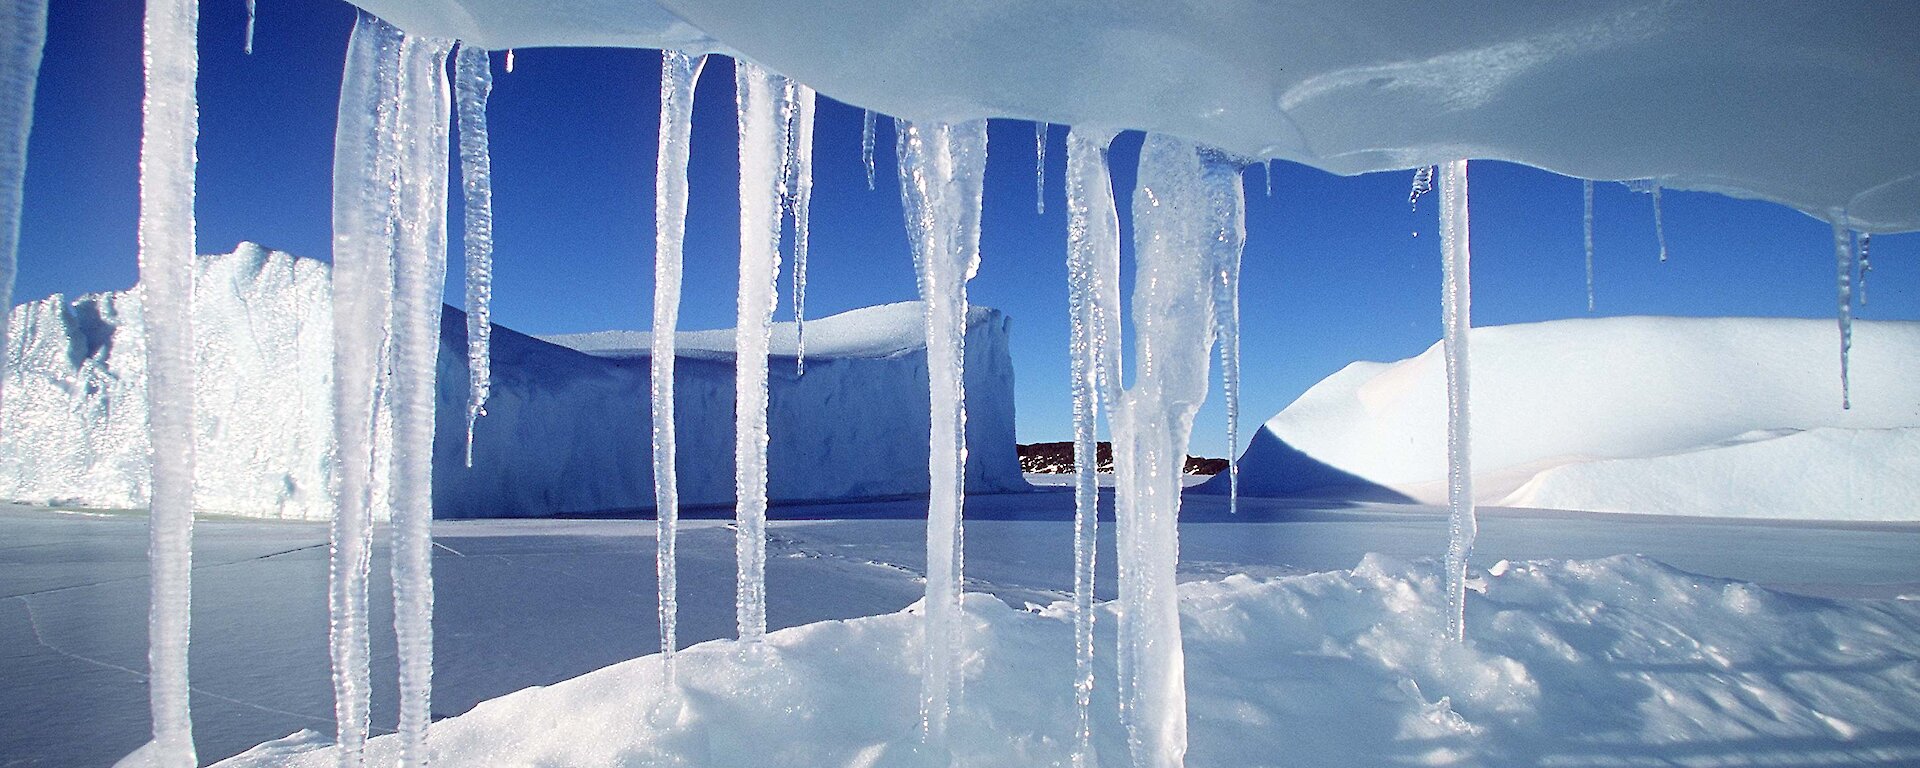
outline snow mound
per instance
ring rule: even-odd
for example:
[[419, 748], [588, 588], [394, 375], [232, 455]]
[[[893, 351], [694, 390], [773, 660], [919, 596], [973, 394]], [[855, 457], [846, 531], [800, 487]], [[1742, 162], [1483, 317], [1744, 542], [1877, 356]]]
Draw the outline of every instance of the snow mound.
[[[925, 346], [925, 323], [923, 305], [917, 300], [857, 309], [808, 321], [806, 340], [809, 365], [814, 358], [877, 358], [918, 351]], [[538, 336], [545, 341], [604, 358], [648, 358], [652, 335], [646, 331], [604, 331], [587, 333]], [[676, 335], [677, 356], [732, 361], [735, 337], [731, 329], [681, 332]], [[794, 358], [798, 353], [798, 325], [790, 322], [774, 323], [769, 352], [776, 357]], [[997, 313], [989, 308], [975, 307], [969, 311], [969, 326], [990, 321]]]
[[[195, 312], [198, 375], [197, 503], [203, 512], [320, 520], [332, 514], [327, 475], [333, 444], [329, 265], [243, 243], [231, 254], [204, 256], [197, 263]], [[438, 517], [499, 517], [627, 511], [652, 507], [648, 360], [589, 356], [495, 325], [493, 393], [475, 430], [474, 467], [464, 465], [466, 387], [465, 316], [450, 306], [443, 310], [434, 463], [434, 509]], [[117, 508], [144, 506], [149, 484], [144, 335], [138, 289], [25, 303], [13, 310], [6, 399], [0, 406], [0, 498], [17, 501]], [[770, 490], [776, 502], [925, 493], [927, 486], [927, 376], [924, 350], [907, 342], [920, 337], [918, 304], [902, 304], [820, 319], [833, 343], [811, 348], [806, 377], [794, 377], [791, 365], [773, 367]], [[682, 501], [690, 505], [724, 505], [732, 502], [732, 355], [716, 354], [723, 331], [686, 334], [694, 341], [677, 374]], [[1007, 317], [981, 308], [972, 316], [968, 334], [969, 488], [981, 491], [1025, 490], [1015, 451]]]
[[1665, 186], [1776, 200], [1823, 219], [1845, 215], [1859, 229], [1895, 232], [1920, 228], [1920, 50], [1920, 3], [1876, 0], [1846, 5], [1718, 0], [1598, 0], [1573, 7], [1513, 0], [1476, 4], [1470, 13], [1453, 4], [1376, 4], [1329, 0], [1205, 5], [1135, 0], [1080, 5], [1014, 2], [701, 0], [574, 0], [560, 4], [512, 0], [355, 0], [356, 4], [413, 33], [457, 38], [490, 48], [573, 45], [720, 50], [751, 59], [841, 101], [920, 121], [1004, 117], [1155, 131], [1209, 143], [1241, 154], [1287, 159], [1343, 174], [1410, 168], [1464, 157], [1509, 160], [1590, 179], [1656, 178]]
[[[1833, 761], [1896, 762], [1920, 759], [1912, 734], [1920, 729], [1920, 604], [1895, 601], [1834, 601], [1777, 594], [1749, 584], [1691, 575], [1643, 558], [1502, 563], [1475, 575], [1480, 592], [1468, 602], [1469, 646], [1446, 641], [1441, 571], [1435, 562], [1405, 563], [1370, 554], [1354, 570], [1263, 580], [1240, 576], [1181, 585], [1180, 603], [1192, 728], [1187, 764], [1195, 766], [1313, 766], [1601, 764], [1631, 754], [1650, 764], [1822, 764]], [[919, 753], [917, 701], [922, 617], [915, 606], [894, 614], [805, 625], [769, 634], [760, 649], [717, 640], [680, 652], [678, 683], [666, 683], [657, 655], [622, 662], [565, 682], [506, 695], [430, 727], [435, 760], [462, 765], [932, 766], [949, 764], [944, 757]], [[984, 594], [966, 597], [965, 699], [953, 714], [953, 766], [1065, 765], [1073, 742], [1071, 603], [1018, 610]], [[325, 738], [306, 731], [220, 763], [231, 768], [335, 765]], [[1125, 737], [1115, 718], [1112, 657], [1100, 656], [1095, 693], [1096, 741], [1101, 764], [1126, 764]], [[371, 762], [392, 762], [398, 741], [386, 735], [369, 743]], [[1097, 621], [1101, 647], [1112, 647], [1111, 603]]]
[[[1903, 428], [1920, 427], [1920, 381], [1910, 375], [1910, 361], [1920, 358], [1920, 322], [1856, 322], [1852, 370], [1853, 408], [1842, 410], [1836, 362], [1838, 339], [1831, 321], [1791, 319], [1623, 317], [1567, 320], [1473, 329], [1473, 464], [1480, 501], [1548, 507], [1754, 517], [1913, 519], [1910, 467], [1920, 466], [1920, 448]], [[1318, 383], [1262, 427], [1241, 458], [1242, 493], [1291, 496], [1327, 487], [1381, 487], [1427, 503], [1443, 503], [1446, 469], [1444, 362], [1438, 344], [1419, 356], [1392, 363], [1356, 362]], [[1203, 485], [1206, 492], [1225, 492], [1222, 480]]]

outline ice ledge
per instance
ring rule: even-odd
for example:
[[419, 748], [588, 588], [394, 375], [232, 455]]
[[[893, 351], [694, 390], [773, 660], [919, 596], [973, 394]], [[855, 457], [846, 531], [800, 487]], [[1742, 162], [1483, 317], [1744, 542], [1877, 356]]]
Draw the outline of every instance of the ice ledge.
[[1773, 200], [1824, 219], [1845, 215], [1855, 228], [1879, 233], [1920, 229], [1920, 50], [1920, 2], [1867, 0], [1837, 9], [1824, 4], [1741, 0], [1603, 0], [1575, 5], [1499, 0], [1481, 3], [1365, 4], [1336, 0], [1198, 5], [1147, 0], [1084, 4], [990, 0], [971, 2], [831, 0], [801, 4], [783, 0], [353, 0], [410, 32], [460, 38], [488, 47], [617, 46], [733, 51], [792, 76], [834, 98], [894, 115], [943, 120], [1002, 117], [1149, 130], [1178, 135], [1254, 156], [1292, 160], [1341, 174], [1408, 168], [1460, 157], [1507, 160], [1594, 180], [1658, 178], [1664, 186]]

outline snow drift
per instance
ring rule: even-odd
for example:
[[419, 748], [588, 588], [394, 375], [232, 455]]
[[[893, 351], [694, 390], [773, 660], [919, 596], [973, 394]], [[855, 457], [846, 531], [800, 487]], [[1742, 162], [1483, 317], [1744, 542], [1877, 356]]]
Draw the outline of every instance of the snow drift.
[[[1446, 641], [1442, 579], [1436, 564], [1369, 555], [1353, 570], [1269, 579], [1244, 576], [1183, 584], [1179, 590], [1192, 728], [1188, 764], [1193, 766], [1598, 765], [1626, 758], [1635, 764], [1811, 764], [1920, 760], [1920, 665], [1913, 627], [1920, 622], [1920, 604], [1898, 601], [1834, 601], [1785, 595], [1747, 584], [1693, 575], [1638, 557], [1497, 564], [1474, 574], [1481, 590], [1466, 613], [1474, 644]], [[805, 625], [772, 633], [757, 648], [724, 639], [677, 653], [678, 682], [666, 682], [658, 655], [633, 659], [560, 683], [507, 694], [430, 727], [436, 761], [457, 765], [932, 766], [1066, 766], [1073, 741], [1071, 602], [1019, 610], [985, 594], [966, 597], [965, 700], [953, 713], [953, 758], [920, 753], [917, 695], [922, 621], [916, 605], [898, 613]], [[333, 766], [337, 758], [322, 736], [306, 731], [230, 759], [222, 766]], [[1100, 765], [1129, 763], [1113, 700], [1113, 655], [1098, 655], [1095, 741]], [[385, 735], [368, 743], [369, 762], [391, 763], [398, 739]], [[1112, 644], [1112, 602], [1095, 625]]]
[[1510, 0], [1475, 5], [1471, 14], [1452, 4], [1358, 4], [1337, 0], [1199, 5], [1140, 0], [1085, 5], [1015, 2], [700, 0], [521, 2], [514, 0], [354, 0], [360, 6], [412, 33], [457, 38], [485, 47], [618, 46], [720, 51], [748, 58], [845, 102], [912, 119], [947, 121], [1000, 117], [1154, 131], [1212, 144], [1242, 154], [1291, 160], [1341, 174], [1409, 168], [1461, 158], [1509, 160], [1589, 179], [1655, 178], [1669, 188], [1708, 190], [1781, 202], [1825, 220], [1843, 216], [1864, 231], [1920, 229], [1920, 94], [1912, 77], [1920, 68], [1920, 6], [1904, 0], [1872, 0], [1843, 7], [1791, 2], [1608, 0], [1571, 6]]
[[[1723, 516], [1837, 519], [1916, 519], [1914, 467], [1920, 464], [1920, 382], [1910, 375], [1911, 360], [1920, 359], [1920, 322], [1858, 322], [1854, 329], [1852, 410], [1842, 410], [1839, 383], [1831, 364], [1836, 344], [1832, 321], [1789, 319], [1623, 317], [1475, 328], [1472, 402], [1476, 491], [1482, 502], [1554, 508]], [[1345, 494], [1368, 485], [1434, 504], [1446, 498], [1445, 393], [1440, 351], [1437, 345], [1418, 356], [1393, 363], [1357, 362], [1321, 381], [1264, 425], [1241, 458], [1242, 494], [1289, 495], [1340, 487]], [[1225, 492], [1222, 480], [1201, 486], [1206, 492]]]
[[[332, 445], [330, 300], [327, 265], [243, 242], [233, 253], [201, 257], [196, 275], [198, 504], [203, 512], [321, 520], [331, 513], [327, 476]], [[526, 516], [642, 509], [653, 506], [646, 357], [593, 356], [494, 326], [494, 392], [476, 429], [473, 469], [464, 467], [466, 372], [464, 315], [449, 307], [443, 311], [434, 462], [434, 508], [439, 517]], [[0, 499], [108, 507], [142, 507], [149, 483], [141, 292], [137, 289], [66, 299], [58, 295], [14, 309], [4, 410], [0, 410]], [[811, 322], [808, 373], [796, 379], [790, 362], [773, 365], [771, 490], [776, 501], [925, 493], [927, 393], [918, 304], [907, 303], [852, 312]], [[683, 503], [720, 505], [732, 502], [732, 366], [728, 331], [688, 333], [677, 379]], [[969, 486], [984, 491], [1023, 489], [1014, 444], [1008, 319], [994, 310], [977, 309], [968, 332]]]

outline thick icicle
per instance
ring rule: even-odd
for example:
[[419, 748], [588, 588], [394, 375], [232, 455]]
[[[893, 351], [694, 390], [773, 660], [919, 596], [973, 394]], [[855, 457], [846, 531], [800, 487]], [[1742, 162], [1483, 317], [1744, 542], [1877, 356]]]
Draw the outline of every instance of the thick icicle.
[[1434, 166], [1424, 166], [1417, 169], [1412, 181], [1408, 199], [1411, 208], [1417, 211], [1417, 201], [1424, 195], [1431, 191], [1433, 184]]
[[740, 255], [736, 332], [735, 480], [736, 488], [736, 618], [740, 639], [758, 643], [766, 629], [765, 556], [766, 551], [768, 356], [778, 268], [781, 227], [784, 89], [779, 77], [743, 59], [735, 64], [739, 141]]
[[257, 0], [246, 0], [245, 5], [247, 16], [247, 20], [244, 37], [243, 50], [245, 54], [252, 55], [257, 15]]
[[1075, 481], [1074, 576], [1075, 616], [1075, 663], [1074, 686], [1077, 718], [1073, 765], [1077, 768], [1092, 766], [1091, 695], [1094, 682], [1093, 655], [1094, 589], [1098, 491], [1097, 470], [1097, 413], [1110, 407], [1114, 388], [1102, 380], [1108, 369], [1101, 357], [1112, 342], [1106, 321], [1117, 318], [1117, 300], [1110, 304], [1102, 300], [1109, 274], [1117, 275], [1119, 253], [1118, 224], [1107, 160], [1107, 149], [1113, 133], [1072, 129], [1067, 140], [1068, 265], [1071, 332], [1070, 361], [1073, 397]]
[[875, 141], [876, 115], [870, 110], [863, 110], [862, 145], [862, 155], [869, 190], [874, 190], [876, 186], [875, 173]]
[[335, 506], [330, 535], [329, 611], [338, 761], [343, 768], [364, 766], [364, 747], [369, 732], [370, 652], [367, 614], [372, 524], [376, 504], [385, 502], [385, 491], [378, 491], [376, 439], [384, 355], [385, 330], [391, 315], [390, 305], [395, 148], [387, 142], [396, 107], [400, 31], [379, 19], [361, 10], [349, 42], [337, 115], [334, 176], [334, 235], [332, 280], [336, 462], [330, 479]]
[[1652, 182], [1651, 191], [1655, 226], [1660, 262], [1666, 262], [1668, 257], [1667, 241], [1665, 235], [1661, 184], [1656, 180]]
[[195, 157], [197, 138], [197, 0], [152, 0], [145, 12], [145, 90], [142, 122], [139, 257], [147, 341], [149, 429], [151, 451], [150, 526], [149, 696], [152, 715], [152, 763], [165, 766], [193, 766], [196, 762], [189, 702], [188, 648], [190, 629], [190, 586], [193, 531], [195, 396], [192, 314], [195, 247]]
[[663, 51], [655, 210], [656, 223], [655, 286], [651, 340], [651, 385], [652, 445], [657, 535], [657, 573], [661, 652], [669, 679], [674, 673], [673, 653], [677, 650], [677, 528], [678, 508], [674, 392], [677, 323], [681, 296], [682, 262], [688, 194], [688, 159], [695, 88], [707, 58], [670, 50]]
[[445, 73], [450, 41], [405, 35], [401, 44], [396, 132], [390, 139], [398, 148], [396, 210], [397, 217], [393, 277], [392, 373], [394, 434], [392, 481], [392, 573], [399, 668], [399, 718], [400, 764], [422, 767], [428, 763], [427, 730], [430, 721], [433, 590], [431, 568], [432, 445], [435, 416], [435, 381], [446, 254], [449, 89]]
[[814, 126], [817, 97], [814, 89], [788, 79], [793, 118], [788, 136], [787, 165], [791, 168], [789, 208], [793, 223], [793, 309], [796, 327], [796, 375], [803, 375], [805, 371], [805, 309], [809, 239], [810, 204], [813, 184], [812, 163]]
[[1240, 324], [1239, 285], [1242, 253], [1245, 241], [1245, 197], [1239, 162], [1219, 153], [1203, 150], [1203, 157], [1211, 175], [1231, 168], [1233, 184], [1209, 184], [1210, 206], [1216, 227], [1211, 244], [1213, 288], [1214, 334], [1222, 366], [1221, 379], [1227, 419], [1229, 494], [1229, 513], [1237, 514], [1238, 486], [1238, 445], [1240, 366], [1239, 328]]
[[1137, 261], [1133, 307], [1137, 364], [1133, 383], [1110, 413], [1115, 458], [1118, 531], [1120, 695], [1131, 755], [1136, 766], [1178, 766], [1185, 760], [1187, 721], [1176, 578], [1181, 475], [1194, 416], [1206, 397], [1213, 335], [1214, 250], [1222, 232], [1238, 231], [1239, 166], [1183, 140], [1150, 133], [1143, 146], [1133, 204]]
[[1843, 217], [1836, 217], [1832, 223], [1837, 267], [1837, 290], [1838, 322], [1840, 334], [1840, 378], [1843, 409], [1850, 409], [1850, 351], [1852, 343], [1851, 281], [1850, 274], [1851, 247]]
[[1470, 252], [1467, 162], [1462, 160], [1446, 163], [1441, 172], [1441, 221], [1444, 275], [1443, 279], [1444, 347], [1448, 393], [1448, 463], [1450, 518], [1450, 536], [1446, 556], [1449, 636], [1456, 641], [1465, 642], [1464, 614], [1466, 569], [1478, 530], [1472, 488], [1470, 432], [1469, 335], [1471, 324]]
[[461, 44], [457, 53], [455, 87], [458, 105], [459, 149], [464, 200], [464, 254], [466, 269], [466, 302], [469, 381], [465, 446], [465, 465], [472, 468], [474, 429], [478, 418], [485, 414], [485, 404], [490, 394], [490, 305], [492, 290], [492, 255], [493, 249], [489, 139], [486, 112], [493, 79], [487, 50]]
[[1857, 235], [1858, 284], [1857, 291], [1859, 304], [1864, 307], [1868, 304], [1867, 293], [1867, 278], [1872, 268], [1870, 258], [1870, 233], [1862, 232]]
[[959, 688], [960, 598], [964, 568], [962, 521], [966, 453], [963, 362], [968, 305], [965, 284], [978, 271], [981, 204], [987, 148], [987, 127], [984, 120], [955, 124], [921, 124], [896, 121], [896, 143], [903, 203], [924, 309], [930, 383], [930, 489], [927, 531], [927, 567], [921, 710], [924, 737], [938, 749], [946, 745], [948, 717]]
[[[44, 45], [46, 22], [46, 0], [4, 0], [0, 5], [0, 344], [8, 338], [8, 317], [15, 277], [28, 141], [32, 123], [35, 88]], [[5, 380], [5, 361], [0, 359], [0, 383]]]
[[1594, 264], [1594, 183], [1590, 180], [1583, 180], [1583, 237], [1584, 241], [1587, 312], [1595, 312]]
[[1048, 123], [1041, 121], [1034, 121], [1036, 161], [1035, 167], [1036, 213], [1043, 215], [1045, 211], [1045, 183], [1046, 155], [1048, 136]]

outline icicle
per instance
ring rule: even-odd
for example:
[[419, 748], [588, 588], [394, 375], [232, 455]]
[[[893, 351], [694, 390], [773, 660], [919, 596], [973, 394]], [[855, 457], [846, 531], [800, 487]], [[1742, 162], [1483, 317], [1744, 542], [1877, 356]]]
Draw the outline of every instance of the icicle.
[[1420, 197], [1431, 191], [1433, 183], [1434, 166], [1426, 166], [1416, 169], [1412, 182], [1408, 200], [1411, 208], [1417, 211], [1417, 202]]
[[[45, 37], [46, 19], [46, 0], [12, 0], [0, 4], [0, 344], [8, 338], [8, 325], [16, 268], [27, 145], [32, 123], [34, 97]], [[6, 379], [6, 361], [0, 358], [0, 383]]]
[[962, 519], [965, 468], [964, 345], [968, 308], [965, 283], [978, 271], [981, 203], [987, 147], [986, 121], [952, 124], [919, 124], [896, 121], [896, 142], [903, 204], [924, 308], [930, 382], [930, 487], [927, 535], [927, 573], [921, 713], [924, 738], [938, 749], [946, 747], [948, 717], [959, 688], [960, 599], [964, 566]]
[[1441, 180], [1441, 220], [1444, 274], [1443, 307], [1445, 326], [1444, 347], [1448, 393], [1448, 440], [1450, 535], [1445, 561], [1448, 584], [1448, 633], [1454, 641], [1465, 642], [1464, 614], [1466, 569], [1477, 534], [1470, 461], [1469, 333], [1471, 326], [1470, 249], [1467, 162], [1462, 160], [1445, 164]]
[[655, 286], [651, 340], [651, 398], [654, 486], [656, 503], [657, 569], [661, 651], [669, 680], [674, 676], [674, 654], [677, 649], [677, 523], [678, 514], [674, 372], [676, 359], [676, 337], [682, 279], [682, 257], [688, 201], [688, 163], [693, 105], [697, 83], [707, 58], [670, 50], [663, 52], [660, 92], [661, 102], [655, 208], [656, 225]]
[[1103, 290], [1117, 273], [1119, 254], [1118, 224], [1106, 155], [1113, 133], [1071, 129], [1067, 141], [1068, 266], [1071, 330], [1070, 363], [1072, 374], [1075, 477], [1074, 581], [1075, 609], [1075, 666], [1074, 685], [1077, 719], [1073, 766], [1081, 768], [1092, 766], [1091, 695], [1094, 682], [1093, 659], [1094, 586], [1097, 533], [1097, 420], [1099, 412], [1112, 407], [1113, 386], [1103, 380], [1111, 368], [1103, 363], [1102, 354], [1113, 350], [1108, 321], [1117, 319], [1117, 301], [1105, 303]]
[[1859, 304], [1864, 307], [1868, 304], [1867, 293], [1867, 278], [1872, 269], [1870, 258], [1870, 233], [1862, 232], [1857, 234], [1858, 269], [1859, 273], [1857, 291]]
[[1668, 255], [1667, 243], [1664, 230], [1662, 195], [1662, 187], [1657, 180], [1652, 183], [1651, 192], [1654, 211], [1654, 220], [1659, 253], [1659, 260], [1663, 263], [1667, 261]]
[[1134, 384], [1110, 413], [1115, 458], [1118, 530], [1120, 695], [1130, 750], [1135, 766], [1178, 766], [1184, 759], [1187, 726], [1183, 656], [1176, 584], [1181, 476], [1194, 416], [1207, 394], [1213, 324], [1214, 252], [1223, 232], [1238, 232], [1239, 168], [1183, 140], [1150, 133], [1142, 149], [1133, 207], [1137, 261], [1133, 307], [1137, 364]]
[[510, 74], [513, 73], [515, 60], [514, 49], [508, 48], [506, 52], [504, 68], [506, 73]]
[[152, 716], [152, 762], [166, 766], [196, 765], [189, 700], [188, 652], [190, 621], [194, 486], [195, 381], [192, 316], [195, 245], [195, 149], [197, 141], [197, 0], [152, 0], [145, 10], [145, 87], [142, 130], [139, 234], [140, 278], [147, 335], [149, 430], [151, 452], [150, 525], [149, 697]]
[[402, 38], [399, 73], [399, 102], [391, 140], [398, 148], [392, 345], [394, 430], [392, 485], [392, 573], [399, 668], [399, 719], [400, 762], [406, 766], [424, 766], [428, 763], [427, 730], [430, 720], [433, 592], [431, 568], [432, 464], [436, 371], [447, 234], [445, 229], [449, 98], [445, 69], [450, 41], [410, 36]]
[[1840, 375], [1843, 409], [1850, 409], [1850, 352], [1852, 341], [1852, 326], [1850, 264], [1851, 252], [1847, 229], [1844, 224], [1844, 218], [1837, 216], [1832, 223], [1837, 267], [1838, 322], [1840, 333]]
[[1594, 242], [1593, 237], [1594, 215], [1594, 186], [1591, 180], [1582, 180], [1584, 208], [1583, 219], [1583, 235], [1584, 239], [1587, 310], [1591, 314], [1595, 309], [1594, 266]]
[[369, 728], [369, 639], [367, 618], [373, 511], [387, 500], [378, 468], [385, 457], [376, 446], [385, 443], [380, 391], [384, 370], [384, 344], [390, 309], [394, 178], [397, 146], [390, 143], [397, 104], [400, 31], [361, 10], [349, 42], [337, 115], [334, 176], [334, 243], [332, 280], [336, 462], [331, 480], [335, 508], [330, 533], [329, 614], [337, 744], [343, 768], [361, 767]]
[[1035, 173], [1036, 195], [1036, 213], [1041, 215], [1045, 214], [1045, 182], [1046, 155], [1048, 136], [1048, 123], [1037, 120], [1034, 124], [1035, 130], [1035, 144], [1036, 156]]
[[253, 45], [255, 33], [255, 26], [257, 15], [257, 0], [246, 0], [245, 4], [247, 17], [243, 47], [244, 53], [250, 56], [253, 52]]
[[[1218, 346], [1222, 370], [1222, 390], [1227, 413], [1229, 512], [1237, 515], [1238, 483], [1238, 441], [1240, 366], [1239, 328], [1240, 324], [1239, 286], [1241, 261], [1245, 238], [1245, 199], [1240, 162], [1221, 153], [1203, 149], [1202, 157], [1209, 174], [1209, 202], [1216, 226], [1211, 245], [1213, 284], [1214, 340]], [[1221, 183], [1217, 176], [1231, 173], [1232, 183]]]
[[492, 228], [490, 156], [486, 111], [493, 80], [487, 50], [461, 45], [456, 58], [456, 87], [459, 123], [459, 146], [464, 196], [464, 253], [466, 268], [466, 293], [469, 390], [466, 426], [465, 465], [472, 468], [474, 431], [478, 418], [485, 415], [485, 404], [490, 394], [490, 304], [492, 289]]
[[794, 115], [788, 137], [788, 166], [792, 168], [789, 206], [793, 219], [793, 309], [796, 326], [796, 375], [805, 375], [805, 308], [809, 243], [810, 204], [813, 184], [812, 164], [814, 127], [816, 106], [816, 92], [809, 87], [788, 79]]
[[736, 617], [740, 639], [757, 643], [765, 633], [765, 568], [767, 489], [768, 352], [778, 269], [782, 191], [781, 166], [785, 143], [782, 137], [784, 90], [778, 77], [745, 60], [736, 62], [736, 93], [739, 131], [740, 254], [736, 333], [735, 481], [736, 485]]
[[1265, 161], [1264, 166], [1265, 195], [1269, 198], [1273, 197], [1274, 165], [1274, 159], [1270, 158]]
[[876, 189], [875, 174], [875, 135], [876, 121], [874, 112], [870, 110], [863, 110], [862, 145], [862, 156], [866, 174], [867, 183], [870, 191]]

